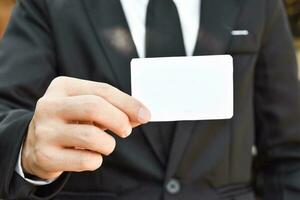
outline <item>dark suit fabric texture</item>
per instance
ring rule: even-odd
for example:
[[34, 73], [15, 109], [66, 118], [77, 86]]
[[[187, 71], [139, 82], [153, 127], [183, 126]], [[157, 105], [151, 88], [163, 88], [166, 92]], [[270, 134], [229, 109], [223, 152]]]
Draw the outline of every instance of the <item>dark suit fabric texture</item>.
[[[138, 56], [120, 2], [116, 0], [22, 0], [17, 3], [7, 30], [0, 47], [0, 198], [9, 199], [100, 200], [202, 200], [254, 200], [254, 180], [260, 183], [264, 200], [300, 200], [300, 101], [296, 59], [286, 15], [281, 0], [202, 0], [200, 29], [194, 55], [206, 55], [229, 54], [234, 58], [234, 117], [229, 120], [187, 121], [177, 122], [168, 161], [159, 147], [160, 139], [156, 133], [159, 126], [152, 122], [135, 129], [130, 137], [126, 139], [116, 138], [117, 144], [115, 152], [104, 160], [103, 166], [94, 172], [74, 173], [66, 173], [53, 183], [45, 186], [34, 186], [24, 180], [15, 171], [18, 154], [34, 111], [37, 100], [42, 97], [50, 82], [57, 76], [67, 76], [108, 83], [130, 94], [130, 60]], [[252, 169], [253, 157], [251, 151], [253, 145], [256, 145], [258, 154], [255, 160], [255, 174]], [[232, 36], [232, 30], [249, 30], [249, 35]], [[171, 180], [175, 180], [177, 191], [172, 193], [167, 189]]]

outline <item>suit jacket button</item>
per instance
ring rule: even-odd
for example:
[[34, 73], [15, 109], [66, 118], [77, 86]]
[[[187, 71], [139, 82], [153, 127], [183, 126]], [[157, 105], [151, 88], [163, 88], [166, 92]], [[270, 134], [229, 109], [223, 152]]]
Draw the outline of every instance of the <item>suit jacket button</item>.
[[170, 179], [166, 184], [166, 191], [170, 194], [175, 194], [179, 193], [181, 189], [181, 185], [179, 181], [179, 180], [172, 178], [174, 179]]

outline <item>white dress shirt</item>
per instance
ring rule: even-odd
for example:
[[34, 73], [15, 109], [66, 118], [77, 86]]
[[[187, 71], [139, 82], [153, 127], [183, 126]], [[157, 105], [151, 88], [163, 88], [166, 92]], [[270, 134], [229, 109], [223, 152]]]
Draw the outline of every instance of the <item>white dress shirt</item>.
[[[182, 32], [187, 56], [192, 56], [196, 42], [198, 33], [200, 16], [200, 0], [172, 0], [175, 2], [178, 12], [182, 28]], [[137, 50], [139, 57], [145, 57], [145, 33], [146, 29], [145, 25], [146, 21], [146, 15], [147, 7], [149, 0], [120, 0], [122, 4], [125, 15]]]
[[[182, 32], [184, 41], [185, 49], [188, 56], [192, 56], [194, 51], [195, 45], [196, 44], [200, 21], [200, 8], [201, 0], [173, 0], [176, 5], [178, 12], [182, 28]], [[145, 33], [146, 29], [145, 25], [146, 21], [146, 15], [147, 7], [149, 0], [120, 0], [124, 11], [125, 16], [127, 20], [139, 57], [145, 57]], [[54, 181], [54, 180], [45, 181], [41, 180], [40, 181], [32, 180], [25, 178], [21, 165], [21, 150], [15, 170], [19, 175], [29, 182], [35, 185], [45, 185], [50, 183]]]

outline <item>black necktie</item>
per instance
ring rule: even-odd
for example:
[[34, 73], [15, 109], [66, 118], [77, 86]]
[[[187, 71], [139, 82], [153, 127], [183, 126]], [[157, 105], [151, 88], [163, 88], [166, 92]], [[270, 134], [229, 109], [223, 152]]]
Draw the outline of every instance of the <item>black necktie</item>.
[[146, 57], [156, 57], [179, 56], [185, 56], [185, 50], [180, 21], [176, 6], [172, 0], [150, 0], [147, 8], [146, 25]]
[[[181, 27], [180, 21], [176, 6], [172, 0], [150, 0], [147, 8], [146, 23], [146, 57], [157, 57], [180, 56], [186, 56], [185, 50]], [[170, 150], [173, 139], [174, 132], [176, 123], [172, 122], [163, 122], [158, 124], [160, 132], [152, 134], [158, 134], [160, 139], [159, 143], [160, 150], [164, 155], [167, 161], [168, 159]]]

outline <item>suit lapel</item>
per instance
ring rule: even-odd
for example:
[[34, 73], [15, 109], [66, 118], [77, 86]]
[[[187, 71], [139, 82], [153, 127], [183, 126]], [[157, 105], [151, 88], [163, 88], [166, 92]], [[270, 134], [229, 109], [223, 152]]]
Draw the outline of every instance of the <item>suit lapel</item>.
[[152, 122], [147, 124], [141, 126], [141, 127], [143, 130], [145, 138], [147, 139], [150, 145], [156, 156], [160, 162], [163, 167], [167, 166], [166, 165], [166, 161], [164, 156], [164, 152], [162, 152], [162, 148], [161, 147], [162, 143], [162, 139], [160, 134], [158, 134], [161, 130], [158, 122]]
[[[239, 0], [229, 0], [225, 2], [221, 0], [202, 0], [201, 5], [201, 11], [200, 30], [199, 28], [197, 43], [195, 48], [194, 55], [205, 55], [224, 54], [228, 45], [233, 27], [235, 24], [238, 13], [240, 7]], [[173, 142], [171, 150], [170, 155], [166, 176], [167, 180], [174, 176], [177, 169], [183, 156], [188, 143], [190, 137], [193, 132], [193, 129], [196, 124], [202, 122], [182, 121], [177, 123], [177, 125]]]
[[231, 32], [235, 24], [240, 8], [240, 0], [229, 0], [225, 2], [221, 0], [202, 0], [201, 9], [201, 22], [200, 29], [198, 34], [198, 38], [194, 53], [194, 55], [209, 55], [224, 54], [228, 45], [229, 39], [230, 41]]
[[130, 62], [132, 58], [138, 57], [138, 55], [127, 23], [121, 4], [119, 0], [87, 0], [89, 1], [82, 0], [90, 19], [90, 21], [98, 37], [99, 42], [110, 64], [120, 88], [123, 91], [130, 94], [131, 93], [130, 80]]

